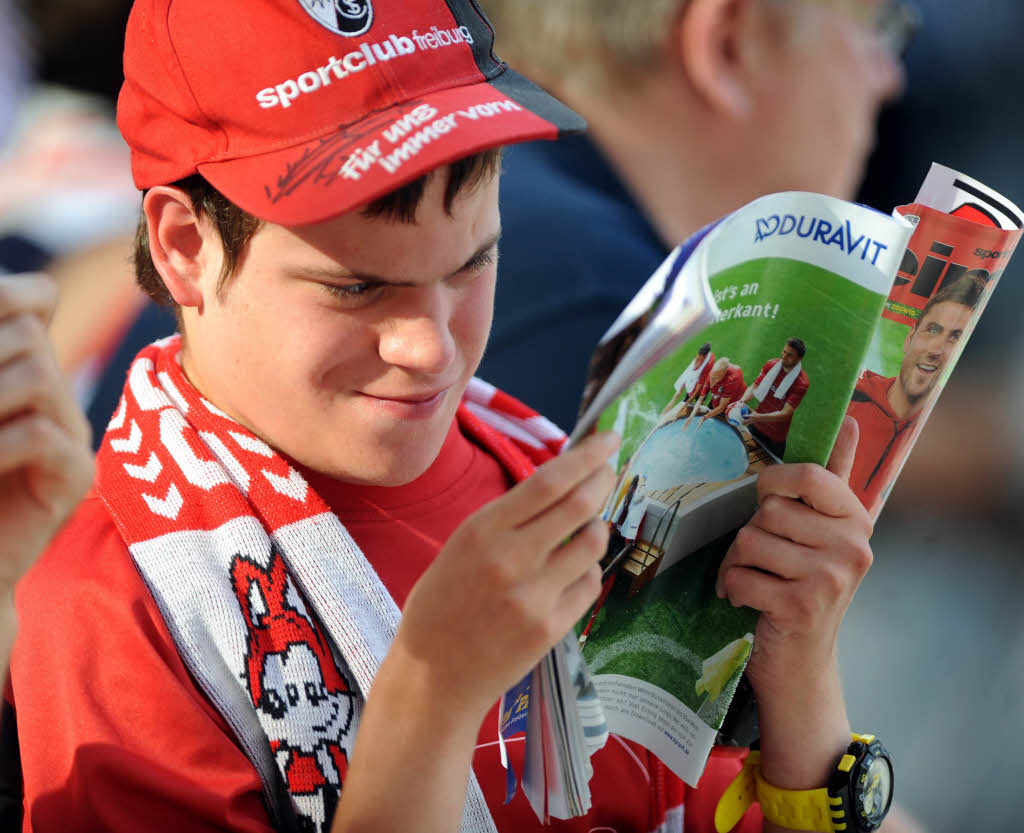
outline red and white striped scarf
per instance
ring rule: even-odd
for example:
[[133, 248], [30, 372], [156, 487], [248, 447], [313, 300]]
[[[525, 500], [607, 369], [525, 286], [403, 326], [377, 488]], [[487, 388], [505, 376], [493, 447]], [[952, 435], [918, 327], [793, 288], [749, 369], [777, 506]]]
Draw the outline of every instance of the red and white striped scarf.
[[[364, 698], [394, 636], [401, 613], [362, 552], [333, 512], [284, 458], [205, 399], [186, 379], [180, 365], [180, 338], [176, 336], [144, 348], [132, 364], [119, 406], [109, 425], [97, 459], [97, 488], [151, 593], [190, 672], [230, 726], [261, 777], [267, 806], [278, 829], [327, 831], [344, 780]], [[553, 424], [488, 384], [473, 379], [458, 413], [461, 426], [489, 449], [517, 481], [561, 450], [566, 438]], [[474, 777], [470, 778], [462, 831], [491, 831], [495, 828]]]

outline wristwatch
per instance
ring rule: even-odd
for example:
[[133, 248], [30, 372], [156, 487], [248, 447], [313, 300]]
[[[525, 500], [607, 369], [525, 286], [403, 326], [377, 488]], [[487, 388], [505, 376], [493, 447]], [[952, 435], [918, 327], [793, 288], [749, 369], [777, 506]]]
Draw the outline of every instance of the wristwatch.
[[766, 820], [781, 827], [825, 833], [870, 833], [880, 826], [890, 807], [893, 793], [893, 769], [890, 757], [876, 736], [854, 734], [852, 742], [838, 763], [827, 787], [810, 790], [785, 790], [771, 785], [762, 777], [760, 769], [760, 752], [754, 749], [750, 752], [740, 773], [725, 791], [716, 809], [715, 824], [718, 833], [726, 833], [738, 823], [752, 803], [759, 802]]

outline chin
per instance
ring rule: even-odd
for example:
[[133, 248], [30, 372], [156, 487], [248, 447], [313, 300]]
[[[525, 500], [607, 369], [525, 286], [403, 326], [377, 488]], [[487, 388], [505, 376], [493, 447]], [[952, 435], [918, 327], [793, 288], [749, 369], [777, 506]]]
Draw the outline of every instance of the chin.
[[326, 472], [339, 479], [352, 483], [384, 487], [392, 487], [403, 486], [417, 479], [427, 471], [437, 458], [444, 438], [435, 447], [425, 451], [423, 445], [419, 444], [412, 448], [394, 449], [377, 449], [375, 454], [359, 460], [338, 461], [335, 472]]

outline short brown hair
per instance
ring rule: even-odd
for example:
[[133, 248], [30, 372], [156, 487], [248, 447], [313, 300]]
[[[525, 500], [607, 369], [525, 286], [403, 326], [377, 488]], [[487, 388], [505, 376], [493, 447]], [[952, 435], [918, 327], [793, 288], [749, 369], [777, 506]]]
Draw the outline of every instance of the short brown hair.
[[960, 304], [973, 310], [984, 293], [986, 281], [973, 270], [950, 283], [946, 283], [927, 301], [914, 325], [914, 329], [923, 320], [933, 307], [941, 303], [952, 302]]
[[[198, 219], [208, 218], [219, 235], [224, 253], [224, 261], [217, 288], [219, 294], [234, 274], [249, 242], [263, 221], [235, 205], [198, 173], [171, 184], [188, 195]], [[473, 187], [499, 172], [502, 148], [493, 148], [457, 161], [448, 166], [448, 177], [444, 197], [444, 210], [450, 214], [453, 202], [460, 192]], [[431, 172], [367, 204], [362, 210], [363, 215], [372, 219], [379, 218], [405, 223], [413, 223], [427, 184], [434, 172]], [[134, 263], [138, 285], [155, 301], [166, 306], [177, 307], [154, 264], [150, 252], [147, 220], [144, 213], [140, 217], [134, 243]]]

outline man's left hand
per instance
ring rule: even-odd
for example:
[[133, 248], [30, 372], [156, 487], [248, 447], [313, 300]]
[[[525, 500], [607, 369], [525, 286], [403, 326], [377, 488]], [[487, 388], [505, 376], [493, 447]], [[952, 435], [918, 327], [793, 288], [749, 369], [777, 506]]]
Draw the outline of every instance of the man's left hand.
[[717, 591], [736, 605], [746, 605], [762, 611], [755, 637], [755, 648], [747, 672], [756, 688], [783, 686], [798, 668], [831, 663], [839, 624], [862, 578], [873, 561], [869, 543], [873, 521], [847, 484], [857, 439], [855, 423], [845, 421], [827, 469], [813, 464], [773, 465], [760, 474], [758, 485], [759, 509], [747, 525], [741, 529], [720, 568]]
[[873, 557], [868, 543], [873, 528], [870, 517], [846, 483], [857, 442], [857, 423], [846, 417], [827, 469], [814, 464], [772, 465], [758, 477], [759, 510], [738, 534], [719, 571], [717, 591], [736, 605], [745, 605], [761, 610], [747, 674], [757, 696], [761, 742], [761, 769], [767, 781], [785, 789], [812, 789], [824, 786], [850, 739], [850, 725], [844, 707], [836, 653], [836, 637], [842, 618]]

